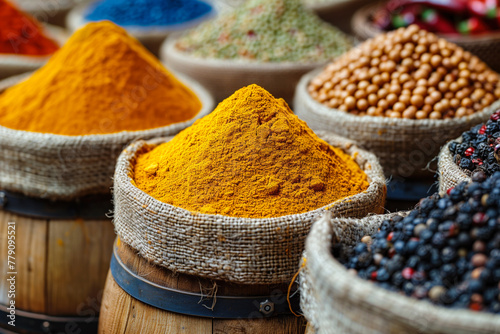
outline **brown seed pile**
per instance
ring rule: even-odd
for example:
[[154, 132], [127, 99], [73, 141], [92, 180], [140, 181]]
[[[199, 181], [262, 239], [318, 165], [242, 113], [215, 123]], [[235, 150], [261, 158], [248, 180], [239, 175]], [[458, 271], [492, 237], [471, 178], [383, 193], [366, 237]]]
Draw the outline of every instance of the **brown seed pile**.
[[477, 57], [472, 55], [458, 46], [413, 25], [407, 28], [403, 28], [381, 35], [362, 44], [328, 65], [318, 76], [311, 80], [307, 90], [312, 97], [326, 106], [362, 116], [366, 115], [413, 119], [444, 119], [469, 115], [481, 110], [500, 98], [500, 76]]

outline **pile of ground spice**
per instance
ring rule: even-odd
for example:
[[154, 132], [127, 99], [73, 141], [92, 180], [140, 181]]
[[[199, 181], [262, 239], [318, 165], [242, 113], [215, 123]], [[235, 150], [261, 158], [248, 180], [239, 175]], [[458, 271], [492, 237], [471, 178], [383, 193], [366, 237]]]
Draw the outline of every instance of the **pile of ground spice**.
[[180, 50], [201, 58], [232, 59], [241, 59], [265, 62], [312, 62], [325, 61], [340, 55], [350, 49], [352, 45], [348, 38], [339, 30], [323, 21], [308, 9], [298, 0], [250, 0], [233, 11], [222, 14], [217, 18], [198, 26], [177, 41], [176, 47]]
[[264, 89], [256, 85], [250, 85], [239, 90], [218, 105], [213, 112], [176, 136], [170, 141], [153, 148], [149, 147], [137, 157], [132, 177], [137, 187], [160, 201], [192, 211], [210, 214], [220, 214], [229, 216], [258, 218], [275, 217], [306, 212], [322, 207], [343, 198], [365, 191], [368, 186], [367, 176], [350, 156], [317, 137], [306, 124], [295, 116], [283, 99], [276, 99]]
[[5, 0], [0, 0], [0, 54], [12, 54], [36, 56], [45, 56], [53, 54], [59, 48], [56, 42], [45, 35], [41, 26], [36, 20], [18, 9], [12, 4]]
[[165, 69], [157, 59], [123, 29], [106, 20], [98, 23], [91, 23], [76, 32], [68, 41], [49, 61], [46, 65], [37, 71], [27, 80], [6, 90], [0, 97], [0, 125], [13, 129], [65, 135], [76, 135], [99, 134], [150, 129], [188, 120], [194, 117], [201, 109], [201, 102], [194, 93]]
[[101, 0], [90, 6], [85, 16], [86, 20], [92, 21], [109, 20], [122, 26], [143, 26], [147, 27], [154, 26], [164, 26], [185, 23], [199, 18], [211, 12], [212, 6], [205, 2], [196, 0]]

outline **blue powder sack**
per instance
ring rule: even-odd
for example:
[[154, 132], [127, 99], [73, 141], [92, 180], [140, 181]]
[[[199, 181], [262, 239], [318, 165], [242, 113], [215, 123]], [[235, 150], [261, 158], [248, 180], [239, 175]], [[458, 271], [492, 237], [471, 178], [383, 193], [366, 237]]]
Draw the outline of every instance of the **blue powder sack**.
[[109, 20], [121, 26], [144, 26], [148, 27], [155, 26], [167, 26], [185, 23], [204, 16], [212, 11], [212, 7], [207, 3], [197, 0], [102, 0], [94, 3], [88, 8], [85, 18], [88, 21], [92, 21]]

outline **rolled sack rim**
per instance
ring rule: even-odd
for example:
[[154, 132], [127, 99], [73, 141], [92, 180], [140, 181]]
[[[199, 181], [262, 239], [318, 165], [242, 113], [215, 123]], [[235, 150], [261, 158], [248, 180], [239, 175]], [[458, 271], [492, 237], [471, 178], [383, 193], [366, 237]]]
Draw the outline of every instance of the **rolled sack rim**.
[[[162, 40], [172, 33], [185, 30], [192, 28], [205, 21], [217, 16], [221, 9], [215, 2], [204, 0], [200, 0], [206, 3], [211, 7], [210, 11], [198, 17], [185, 22], [168, 25], [150, 26], [130, 25], [124, 26], [118, 25], [123, 28], [130, 34], [140, 40]], [[84, 18], [87, 11], [96, 1], [79, 4], [72, 9], [71, 9], [66, 18], [66, 25], [70, 31], [75, 31], [87, 24], [98, 21], [91, 21]]]
[[470, 182], [471, 180], [470, 176], [465, 173], [461, 167], [456, 164], [452, 155], [449, 149], [449, 146], [451, 142], [457, 141], [461, 142], [463, 137], [459, 137], [448, 142], [442, 147], [438, 157], [439, 188], [440, 195], [443, 195], [450, 187], [444, 183], [453, 183], [453, 187], [457, 185], [462, 182]]
[[[42, 66], [51, 58], [52, 54], [48, 55], [39, 55], [41, 56], [32, 55], [4, 54], [0, 54], [0, 71], [3, 69], [12, 69], [19, 68], [19, 71], [23, 70], [27, 71], [34, 70]], [[65, 43], [69, 36], [66, 30], [60, 27], [55, 26], [47, 24], [43, 24], [42, 27], [43, 31], [46, 35], [57, 43], [59, 47], [62, 47]]]
[[304, 107], [303, 113], [311, 113], [329, 119], [334, 119], [340, 116], [347, 121], [360, 127], [364, 124], [370, 124], [370, 128], [374, 128], [374, 123], [383, 127], [394, 126], [405, 129], [434, 128], [442, 130], [443, 126], [453, 127], [458, 126], [463, 126], [467, 124], [478, 124], [486, 121], [495, 110], [500, 109], [500, 99], [490, 105], [482, 110], [466, 116], [448, 119], [433, 120], [428, 118], [424, 119], [415, 119], [393, 118], [382, 116], [360, 116], [325, 106], [311, 97], [307, 90], [310, 81], [317, 75], [322, 72], [323, 68], [318, 68], [304, 75], [299, 82], [296, 89], [294, 104], [296, 106], [300, 105]]
[[[350, 303], [355, 307], [361, 309], [366, 313], [370, 312], [372, 316], [394, 321], [400, 324], [411, 324], [415, 327], [419, 327], [416, 318], [421, 319], [425, 322], [425, 331], [440, 333], [446, 327], [446, 333], [452, 333], [454, 329], [462, 331], [486, 329], [475, 333], [490, 333], [491, 328], [500, 328], [500, 316], [491, 313], [470, 311], [465, 309], [452, 309], [435, 305], [427, 301], [423, 301], [396, 293], [382, 288], [371, 282], [348, 273], [346, 268], [332, 256], [331, 249], [333, 244], [332, 237], [336, 236], [332, 222], [326, 214], [314, 224], [306, 241], [306, 250], [307, 258], [306, 262], [307, 274], [312, 277], [305, 277], [306, 280], [321, 281], [323, 285], [320, 289], [333, 291], [338, 296], [329, 296], [321, 295], [321, 298], [331, 298], [331, 303], [335, 303], [334, 298], [342, 295], [342, 304]], [[359, 223], [364, 219], [351, 219], [352, 222]], [[325, 306], [317, 304], [315, 310]], [[382, 309], [381, 305], [388, 306]]]
[[[132, 161], [136, 158], [136, 153], [146, 146], [157, 146], [169, 141], [174, 137], [169, 137], [157, 138], [149, 140], [139, 140], [132, 143], [121, 153], [117, 162], [114, 180], [115, 180], [114, 188], [125, 188], [127, 196], [134, 198], [145, 197], [147, 202], [155, 202], [162, 209], [173, 211], [184, 216], [189, 215], [200, 217], [245, 221], [251, 227], [255, 227], [257, 223], [263, 223], [263, 227], [270, 221], [279, 221], [285, 218], [294, 221], [305, 216], [314, 216], [330, 209], [339, 204], [348, 202], [357, 201], [361, 202], [371, 193], [376, 193], [383, 189], [385, 195], [386, 189], [385, 176], [381, 173], [382, 169], [375, 155], [359, 147], [352, 141], [324, 131], [317, 131], [318, 137], [322, 138], [326, 135], [347, 142], [348, 148], [336, 147], [341, 149], [352, 157], [348, 151], [358, 152], [356, 159], [354, 159], [360, 168], [365, 172], [368, 177], [369, 185], [365, 191], [348, 197], [343, 198], [316, 209], [302, 213], [268, 218], [248, 218], [229, 216], [217, 214], [215, 215], [196, 212], [185, 209], [166, 203], [160, 201], [148, 194], [134, 185], [130, 174], [133, 169]], [[360, 161], [364, 160], [365, 166], [359, 166], [358, 160]], [[370, 164], [369, 168], [366, 168], [366, 164]], [[326, 142], [334, 146], [328, 141]]]
[[182, 51], [177, 48], [175, 44], [184, 33], [178, 32], [168, 36], [162, 44], [160, 48], [160, 57], [163, 63], [172, 63], [181, 64], [184, 66], [194, 64], [208, 68], [218, 69], [222, 70], [226, 68], [232, 71], [238, 70], [242, 72], [247, 72], [251, 73], [260, 72], [269, 76], [285, 72], [286, 73], [295, 72], [302, 73], [307, 72], [325, 65], [332, 60], [328, 59], [322, 61], [310, 62], [294, 62], [290, 61], [276, 62], [271, 62], [253, 61], [246, 59], [225, 59], [197, 57], [188, 52]]

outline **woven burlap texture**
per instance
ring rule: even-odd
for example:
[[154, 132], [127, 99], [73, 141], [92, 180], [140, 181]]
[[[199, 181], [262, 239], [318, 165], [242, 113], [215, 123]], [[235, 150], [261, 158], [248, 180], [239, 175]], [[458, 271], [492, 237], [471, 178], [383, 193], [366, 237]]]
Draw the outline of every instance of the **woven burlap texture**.
[[[109, 193], [114, 172], [116, 160], [123, 148], [131, 142], [138, 139], [149, 139], [154, 137], [174, 135], [192, 124], [195, 120], [208, 114], [213, 110], [214, 104], [211, 95], [200, 85], [190, 79], [180, 78], [184, 83], [192, 89], [202, 102], [202, 109], [194, 119], [185, 122], [177, 123], [168, 126], [142, 131], [127, 131], [111, 134], [76, 136], [68, 136], [15, 130], [0, 126], [0, 188], [22, 193], [28, 196], [46, 198], [57, 200], [68, 200], [90, 194]], [[28, 77], [27, 75], [10, 78], [0, 82], [0, 92]]]
[[439, 120], [425, 119], [421, 120], [397, 119], [386, 117], [358, 116], [338, 110], [332, 109], [314, 100], [307, 91], [307, 87], [311, 79], [321, 72], [320, 68], [304, 76], [298, 84], [295, 97], [294, 112], [314, 130], [320, 130], [331, 131], [341, 136], [354, 140], [362, 147], [376, 154], [387, 176], [410, 177], [417, 177], [431, 174], [425, 169], [429, 162], [437, 156], [441, 148], [447, 141], [457, 137], [473, 126], [487, 121], [492, 113], [500, 107], [500, 101], [496, 102], [491, 106], [470, 116], [445, 120]]
[[385, 201], [386, 187], [383, 172], [374, 155], [360, 149], [350, 141], [330, 134], [320, 133], [320, 137], [332, 145], [341, 148], [347, 153], [355, 156], [356, 161], [363, 169], [369, 178], [369, 186], [367, 190], [359, 194], [343, 199], [324, 207], [305, 213], [265, 219], [242, 218], [194, 213], [156, 200], [133, 185], [131, 177], [136, 154], [146, 145], [156, 144], [170, 140], [166, 138], [150, 142], [138, 141], [129, 146], [119, 157], [114, 180], [114, 222], [117, 233], [122, 240], [138, 251], [141, 256], [170, 270], [182, 273], [245, 284], [268, 284], [289, 282], [295, 273], [312, 222], [328, 209], [336, 216], [363, 217], [372, 212], [381, 212]]
[[[449, 149], [450, 141], [442, 148], [438, 158], [439, 187], [439, 194], [444, 195], [448, 189], [449, 189], [464, 181], [469, 183], [471, 180], [470, 175], [470, 171], [465, 171], [456, 164], [452, 155]], [[461, 137], [455, 140], [460, 142], [462, 141]]]
[[339, 242], [352, 246], [364, 235], [373, 235], [384, 220], [395, 214], [372, 216], [362, 219], [334, 219], [325, 215], [313, 225], [311, 232], [307, 239], [305, 255], [307, 261], [301, 277], [301, 305], [307, 319], [313, 322], [318, 334], [334, 333], [353, 334], [375, 334], [398, 333], [415, 334], [419, 333], [442, 334], [498, 333], [500, 326], [500, 317], [493, 314], [446, 308], [433, 305], [428, 302], [411, 298], [383, 289], [370, 282], [349, 274], [344, 266], [332, 257], [331, 251], [335, 239]]
[[233, 94], [238, 89], [251, 84], [256, 84], [268, 90], [274, 97], [285, 99], [287, 103], [292, 104], [296, 85], [304, 74], [325, 64], [325, 62], [311, 63], [294, 63], [290, 62], [274, 63], [253, 62], [242, 60], [208, 59], [199, 58], [178, 50], [175, 44], [180, 35], [174, 33], [163, 44], [160, 51], [160, 57], [167, 66], [175, 70], [193, 78], [208, 88], [218, 103]]

